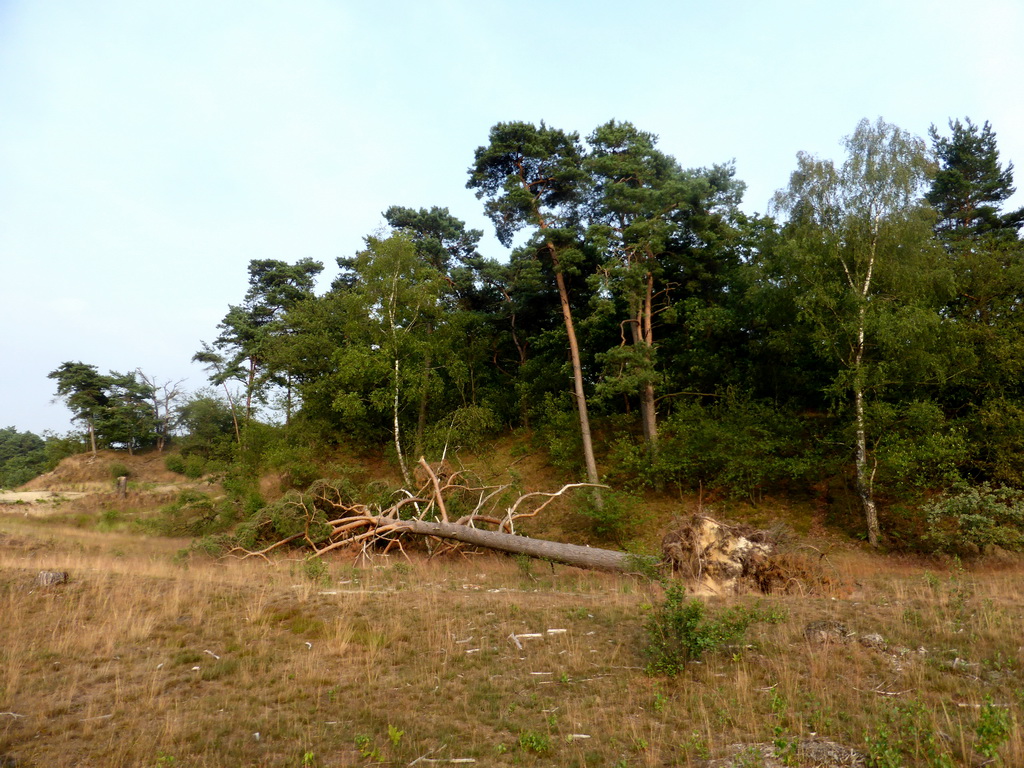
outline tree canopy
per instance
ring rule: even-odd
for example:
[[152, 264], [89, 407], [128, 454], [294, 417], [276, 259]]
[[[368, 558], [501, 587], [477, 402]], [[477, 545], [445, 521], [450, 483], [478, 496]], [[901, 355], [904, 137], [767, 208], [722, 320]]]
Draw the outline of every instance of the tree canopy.
[[[290, 443], [384, 446], [407, 479], [421, 455], [435, 460], [523, 427], [557, 468], [586, 481], [628, 488], [712, 489], [753, 499], [765, 493], [848, 494], [863, 512], [849, 523], [876, 545], [886, 536], [892, 505], [971, 480], [1024, 487], [1024, 257], [1024, 210], [1004, 210], [1014, 189], [1013, 164], [1001, 160], [991, 124], [951, 120], [948, 136], [933, 127], [928, 141], [880, 119], [861, 121], [843, 142], [844, 156], [835, 160], [799, 153], [789, 183], [777, 193], [769, 216], [750, 216], [740, 210], [744, 188], [733, 162], [688, 165], [661, 148], [658, 137], [626, 121], [610, 120], [586, 134], [530, 122], [498, 122], [470, 158], [467, 182], [508, 253], [501, 259], [481, 252], [481, 235], [445, 207], [390, 206], [382, 215], [388, 226], [366, 237], [364, 247], [336, 259], [341, 272], [326, 291], [316, 292], [319, 261], [253, 260], [242, 300], [229, 306], [215, 339], [195, 353], [216, 388], [188, 400], [175, 417], [159, 402], [155, 380], [67, 361], [50, 375], [76, 420], [100, 444], [139, 447], [175, 423], [218, 446], [210, 455], [257, 450], [260, 421], [280, 421]], [[594, 497], [593, 514], [606, 515], [603, 497]]]

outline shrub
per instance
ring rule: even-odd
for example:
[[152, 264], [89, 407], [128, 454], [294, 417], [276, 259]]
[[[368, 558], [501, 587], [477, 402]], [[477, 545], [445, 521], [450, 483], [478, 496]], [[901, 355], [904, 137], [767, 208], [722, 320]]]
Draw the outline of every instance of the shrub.
[[449, 452], [461, 448], [478, 451], [487, 439], [500, 430], [500, 424], [494, 413], [488, 408], [480, 406], [466, 406], [456, 409], [448, 416], [442, 419], [427, 431], [425, 444], [428, 451], [434, 454], [441, 454], [447, 448]]
[[115, 481], [122, 476], [130, 476], [131, 472], [125, 464], [121, 462], [116, 462], [110, 465], [110, 472], [112, 477]]
[[664, 602], [655, 608], [644, 626], [648, 643], [643, 652], [648, 659], [647, 673], [675, 676], [682, 672], [689, 662], [698, 660], [704, 655], [739, 643], [750, 626], [759, 622], [777, 622], [784, 618], [779, 614], [754, 608], [737, 607], [725, 610], [717, 618], [705, 618], [706, 607], [703, 601], [696, 599], [686, 600], [685, 589], [681, 584], [673, 583], [667, 587]]
[[703, 487], [723, 489], [735, 497], [757, 498], [766, 492], [806, 478], [816, 462], [803, 436], [804, 425], [798, 418], [780, 411], [768, 403], [752, 400], [729, 393], [708, 408], [696, 402], [680, 405], [662, 424], [658, 450], [653, 456], [633, 439], [618, 442], [615, 447], [615, 457], [620, 466], [635, 477], [641, 484], [656, 488], [671, 485], [687, 490]]
[[273, 448], [269, 453], [265, 462], [267, 467], [274, 469], [281, 474], [281, 481], [280, 486], [282, 491], [297, 489], [304, 489], [320, 478], [322, 473], [315, 460], [315, 454], [311, 449], [282, 444]]
[[639, 526], [641, 513], [637, 510], [643, 508], [627, 495], [603, 489], [601, 491], [602, 506], [598, 507], [595, 501], [595, 495], [592, 489], [580, 489], [586, 494], [581, 513], [589, 522], [592, 534], [600, 540], [621, 543]]
[[878, 484], [891, 493], [910, 498], [925, 489], [948, 487], [960, 479], [960, 467], [965, 463], [967, 455], [967, 443], [963, 429], [949, 424], [942, 411], [936, 404], [925, 401], [915, 401], [897, 409], [890, 404], [875, 403], [871, 416], [874, 430], [883, 435], [876, 446], [875, 455], [878, 461]]
[[971, 462], [975, 472], [997, 483], [1019, 487], [1024, 485], [1024, 404], [1014, 400], [999, 397], [989, 400], [965, 417], [966, 427], [970, 431]]
[[190, 479], [194, 480], [199, 479], [205, 474], [207, 463], [206, 458], [198, 454], [190, 454], [185, 458], [184, 463], [183, 474]]
[[924, 506], [926, 524], [925, 543], [936, 551], [963, 556], [978, 554], [988, 547], [996, 546], [1015, 551], [1024, 549], [1024, 491], [1008, 488], [994, 488], [986, 482], [976, 486], [963, 486]]
[[164, 462], [166, 470], [179, 474], [185, 474], [185, 460], [180, 454], [171, 454], [166, 457]]
[[182, 490], [175, 501], [162, 507], [159, 516], [147, 522], [142, 526], [160, 535], [177, 536], [205, 536], [225, 531], [235, 522], [236, 514], [235, 507], [228, 502], [215, 500], [208, 495], [194, 490]]

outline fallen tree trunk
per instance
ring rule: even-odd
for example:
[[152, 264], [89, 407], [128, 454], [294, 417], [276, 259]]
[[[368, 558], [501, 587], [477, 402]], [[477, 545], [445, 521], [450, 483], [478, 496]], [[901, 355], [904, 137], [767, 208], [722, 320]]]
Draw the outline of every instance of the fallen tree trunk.
[[646, 559], [653, 566], [659, 562], [657, 558], [644, 558], [622, 552], [532, 538], [515, 534], [476, 528], [463, 524], [415, 520], [388, 521], [391, 529], [451, 540], [513, 554], [518, 554], [580, 567], [613, 571], [631, 571], [643, 566]]
[[[656, 567], [660, 561], [653, 557], [640, 557], [623, 552], [527, 537], [514, 533], [517, 521], [535, 516], [556, 499], [571, 490], [593, 485], [585, 483], [568, 484], [555, 492], [532, 492], [509, 498], [510, 486], [472, 486], [463, 480], [460, 473], [448, 471], [441, 475], [422, 458], [419, 463], [424, 479], [418, 494], [404, 492], [405, 497], [383, 509], [374, 509], [362, 503], [346, 500], [336, 486], [320, 480], [303, 495], [281, 501], [273, 514], [266, 514], [264, 522], [272, 528], [274, 519], [287, 517], [303, 523], [303, 531], [279, 538], [258, 552], [238, 546], [230, 552], [263, 557], [279, 547], [304, 543], [313, 550], [313, 558], [338, 549], [360, 547], [364, 553], [369, 546], [402, 547], [400, 539], [409, 534], [451, 541], [585, 568], [624, 572]], [[454, 521], [449, 519], [447, 499], [456, 497], [473, 505], [471, 511]]]

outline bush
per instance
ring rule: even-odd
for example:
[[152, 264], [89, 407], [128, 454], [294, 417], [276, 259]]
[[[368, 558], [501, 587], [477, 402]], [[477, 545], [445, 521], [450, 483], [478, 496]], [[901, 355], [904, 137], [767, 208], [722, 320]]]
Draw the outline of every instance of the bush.
[[128, 467], [124, 464], [120, 462], [116, 462], [110, 465], [110, 472], [112, 477], [115, 481], [122, 476], [128, 477], [132, 474]]
[[932, 402], [916, 401], [899, 408], [883, 403], [876, 403], [871, 410], [872, 431], [883, 435], [876, 446], [875, 453], [879, 469], [877, 484], [891, 494], [906, 497], [912, 497], [927, 489], [948, 487], [960, 479], [960, 468], [967, 459], [967, 443], [963, 429], [949, 424], [941, 409]]
[[997, 483], [1019, 487], [1024, 486], [1024, 405], [1014, 400], [999, 397], [991, 399], [963, 418], [970, 435], [969, 442], [971, 451], [970, 462], [975, 473]]
[[315, 453], [311, 449], [281, 444], [271, 450], [266, 459], [266, 466], [275, 470], [281, 474], [280, 490], [304, 489], [321, 477], [322, 473], [315, 459]]
[[779, 614], [754, 608], [735, 607], [724, 611], [716, 618], [705, 618], [706, 607], [703, 601], [696, 599], [686, 600], [685, 589], [681, 584], [673, 583], [666, 588], [665, 602], [655, 608], [644, 626], [648, 643], [643, 652], [648, 659], [647, 673], [675, 676], [683, 671], [689, 662], [698, 660], [706, 654], [739, 644], [749, 627], [758, 622], [779, 622], [783, 617]]
[[206, 494], [192, 490], [182, 490], [175, 501], [162, 507], [158, 517], [140, 522], [143, 528], [159, 535], [174, 536], [207, 536], [225, 531], [232, 526], [237, 517], [236, 507], [229, 502], [216, 500]]
[[198, 454], [191, 454], [184, 459], [183, 473], [187, 478], [195, 480], [200, 479], [206, 473], [207, 461], [204, 457]]
[[636, 530], [641, 522], [641, 514], [638, 510], [642, 507], [627, 495], [601, 488], [602, 505], [600, 509], [595, 502], [595, 489], [580, 489], [580, 493], [586, 493], [585, 501], [580, 512], [589, 522], [593, 535], [600, 540], [621, 543]]
[[935, 551], [964, 556], [977, 555], [992, 545], [1015, 551], [1024, 550], [1024, 491], [1008, 488], [994, 488], [985, 482], [977, 486], [964, 486], [924, 506], [926, 521], [925, 543]]
[[708, 408], [696, 402], [681, 405], [662, 423], [658, 449], [653, 456], [633, 439], [618, 442], [615, 448], [616, 459], [621, 467], [634, 476], [639, 483], [656, 488], [671, 484], [682, 490], [691, 490], [699, 487], [723, 489], [734, 497], [756, 499], [767, 491], [781, 488], [792, 482], [805, 480], [816, 461], [804, 438], [804, 425], [798, 418], [777, 409], [769, 403], [751, 400], [729, 393]]
[[500, 425], [496, 416], [489, 408], [478, 406], [465, 406], [457, 409], [428, 429], [425, 442], [426, 451], [436, 455], [442, 454], [447, 448], [449, 452], [462, 448], [473, 451], [479, 451], [486, 440], [499, 431]]
[[185, 460], [180, 454], [171, 454], [166, 457], [164, 462], [166, 470], [179, 474], [185, 474]]

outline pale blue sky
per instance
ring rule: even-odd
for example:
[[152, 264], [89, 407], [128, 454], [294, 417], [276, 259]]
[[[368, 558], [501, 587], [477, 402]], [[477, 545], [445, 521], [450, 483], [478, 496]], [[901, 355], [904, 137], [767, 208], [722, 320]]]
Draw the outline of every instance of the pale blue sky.
[[839, 4], [807, 0], [765, 0], [592, 2], [451, 0], [440, 2], [305, 0], [280, 1], [0, 0], [0, 427], [64, 432], [71, 428], [68, 411], [51, 402], [54, 385], [45, 374], [70, 359], [124, 372], [139, 367], [160, 380], [185, 379], [189, 390], [205, 385], [205, 375], [189, 359], [246, 289], [246, 267], [251, 258], [320, 259], [329, 282], [336, 257], [354, 253], [389, 205], [441, 206], [487, 232], [486, 254], [504, 257], [464, 180], [475, 149], [495, 122], [527, 119], [586, 134], [608, 119], [628, 120], [661, 137], [661, 147], [689, 167], [736, 159], [737, 176], [749, 185], [744, 208], [763, 213], [774, 190], [785, 185], [800, 150], [838, 158], [840, 141], [864, 117], [882, 117], [920, 135], [954, 117], [993, 122], [1004, 161], [1024, 164], [1024, 4], [1016, 0], [874, 0]]

